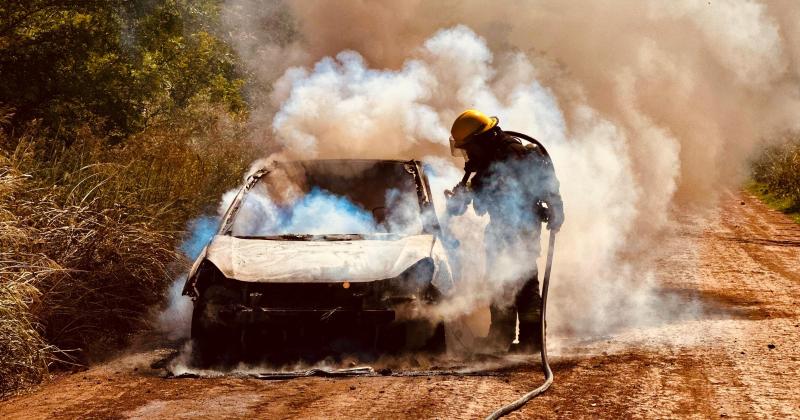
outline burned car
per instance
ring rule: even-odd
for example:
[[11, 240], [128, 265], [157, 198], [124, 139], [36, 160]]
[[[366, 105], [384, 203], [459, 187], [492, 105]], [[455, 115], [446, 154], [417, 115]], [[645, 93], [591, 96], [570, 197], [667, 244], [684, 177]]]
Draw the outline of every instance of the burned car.
[[289, 162], [271, 162], [250, 175], [222, 218], [219, 229], [194, 263], [183, 291], [194, 299], [191, 333], [198, 364], [232, 363], [238, 360], [316, 359], [349, 353], [376, 354], [409, 351], [443, 351], [445, 344], [444, 325], [431, 316], [431, 309], [454, 285], [429, 186], [421, 162], [384, 160], [317, 160]]

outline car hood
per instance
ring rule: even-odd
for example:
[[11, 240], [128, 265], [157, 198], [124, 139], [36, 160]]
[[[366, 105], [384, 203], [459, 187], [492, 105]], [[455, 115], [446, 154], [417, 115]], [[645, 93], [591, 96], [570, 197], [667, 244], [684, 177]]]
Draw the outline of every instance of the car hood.
[[293, 241], [238, 238], [219, 234], [213, 238], [206, 251], [206, 259], [213, 263], [226, 277], [240, 281], [288, 283], [299, 282], [325, 282], [336, 281], [365, 282], [395, 277], [422, 259], [430, 257], [434, 241], [434, 235], [417, 235], [388, 240], [314, 241]]

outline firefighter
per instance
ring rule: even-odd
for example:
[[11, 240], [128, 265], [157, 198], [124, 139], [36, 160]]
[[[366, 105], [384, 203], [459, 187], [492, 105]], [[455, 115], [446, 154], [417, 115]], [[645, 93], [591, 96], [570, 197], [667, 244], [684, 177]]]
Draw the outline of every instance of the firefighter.
[[[445, 192], [448, 199], [448, 210], [455, 215], [462, 214], [471, 202], [477, 215], [489, 214], [490, 220], [485, 230], [486, 274], [497, 288], [490, 306], [491, 320], [487, 346], [496, 349], [527, 352], [538, 351], [541, 335], [541, 299], [536, 262], [540, 249], [541, 224], [545, 221], [552, 232], [558, 231], [564, 220], [562, 201], [552, 162], [544, 147], [535, 140], [522, 134], [503, 131], [498, 125], [499, 119], [470, 108], [457, 117], [451, 129], [451, 151], [466, 158], [465, 176], [455, 188]], [[519, 320], [519, 345], [512, 345], [515, 337], [517, 317]]]

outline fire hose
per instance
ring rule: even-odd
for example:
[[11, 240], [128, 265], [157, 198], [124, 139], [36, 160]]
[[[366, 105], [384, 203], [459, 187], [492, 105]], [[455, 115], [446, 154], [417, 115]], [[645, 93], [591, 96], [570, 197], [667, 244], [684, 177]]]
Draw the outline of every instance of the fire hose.
[[538, 387], [525, 394], [518, 399], [500, 408], [488, 416], [486, 420], [496, 420], [519, 409], [535, 397], [543, 393], [550, 387], [553, 382], [553, 373], [549, 365], [546, 347], [546, 308], [550, 276], [554, 252], [555, 239], [556, 233], [550, 230], [549, 235], [548, 249], [546, 265], [542, 286], [541, 317], [541, 333], [540, 347], [542, 363], [542, 368], [545, 379], [543, 383]]

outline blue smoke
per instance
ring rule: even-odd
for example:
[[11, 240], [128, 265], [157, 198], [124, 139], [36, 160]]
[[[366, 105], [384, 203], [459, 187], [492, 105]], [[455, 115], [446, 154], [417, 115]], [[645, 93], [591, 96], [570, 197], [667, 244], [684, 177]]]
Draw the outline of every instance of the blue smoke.
[[[306, 194], [294, 202], [283, 205], [277, 203], [259, 190], [252, 190], [245, 197], [234, 219], [231, 232], [233, 236], [267, 236], [289, 234], [308, 234], [313, 235], [336, 234], [369, 234], [389, 232], [407, 234], [416, 234], [422, 231], [419, 206], [413, 193], [405, 194], [393, 189], [386, 191], [386, 203], [378, 209], [366, 209], [343, 196], [339, 196], [315, 186]], [[180, 247], [181, 251], [189, 258], [195, 258], [217, 232], [220, 221], [218, 217], [208, 216], [201, 216], [189, 222], [188, 229], [190, 233]]]
[[340, 233], [366, 234], [375, 233], [378, 229], [372, 214], [346, 198], [334, 195], [327, 191], [315, 187], [288, 211], [288, 218], [282, 226], [275, 227], [281, 233], [313, 234]]
[[265, 236], [287, 234], [369, 234], [384, 231], [382, 227], [377, 225], [372, 213], [347, 199], [320, 188], [315, 187], [300, 199], [288, 205], [278, 205], [261, 192], [253, 191], [247, 195], [234, 221], [232, 232], [234, 236]]
[[188, 237], [181, 243], [180, 248], [184, 255], [191, 260], [196, 259], [202, 250], [216, 233], [219, 226], [219, 218], [215, 216], [201, 216], [190, 221], [187, 226], [189, 233]]

